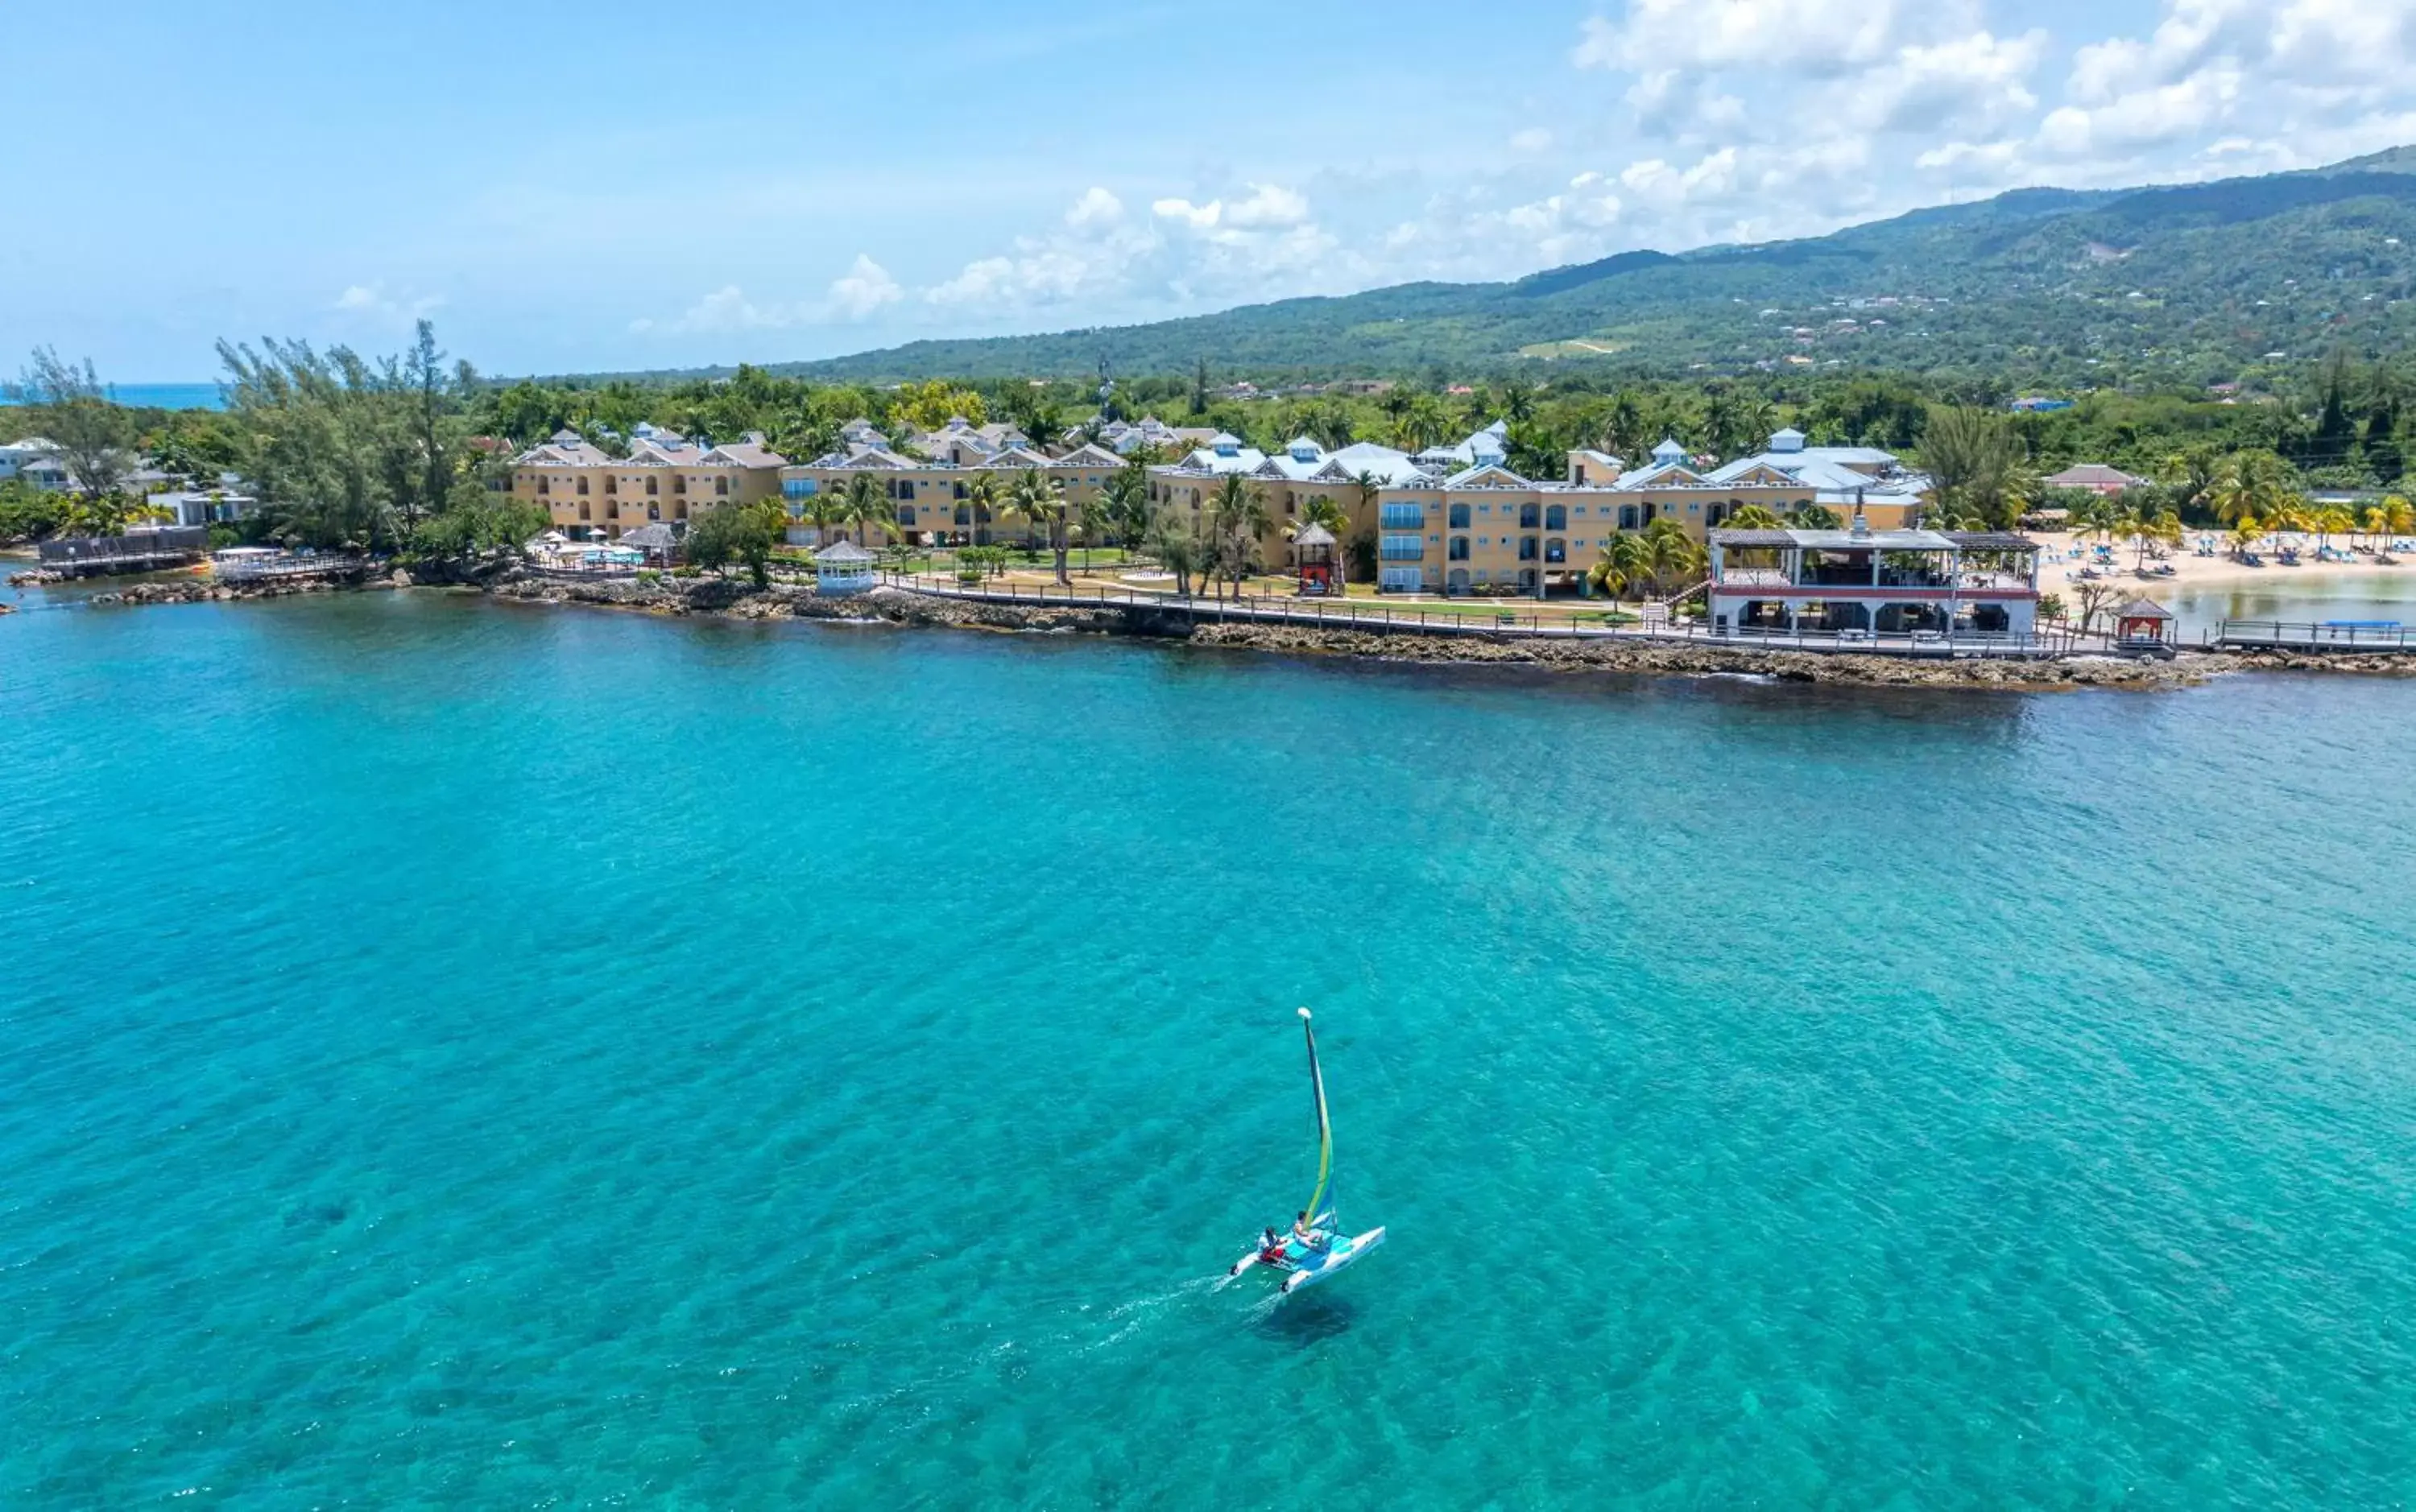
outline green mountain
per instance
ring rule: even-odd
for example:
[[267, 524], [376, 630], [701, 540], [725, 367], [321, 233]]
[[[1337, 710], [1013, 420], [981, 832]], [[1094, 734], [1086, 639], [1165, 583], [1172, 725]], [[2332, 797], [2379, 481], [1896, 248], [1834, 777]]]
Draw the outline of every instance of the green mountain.
[[1204, 357], [1218, 373], [1336, 375], [1591, 365], [1651, 372], [1844, 367], [2102, 382], [2111, 375], [2157, 374], [2212, 382], [2260, 365], [2303, 363], [2338, 347], [2375, 353], [2405, 347], [2416, 324], [2416, 147], [2404, 147], [2308, 172], [2118, 191], [2017, 189], [1984, 202], [1925, 209], [1817, 238], [1668, 254], [1640, 249], [1501, 284], [1411, 283], [1343, 297], [1293, 299], [1180, 320], [1026, 337], [929, 341], [775, 369], [825, 379], [879, 381], [926, 377], [1082, 376], [1105, 358], [1119, 373], [1181, 373]]

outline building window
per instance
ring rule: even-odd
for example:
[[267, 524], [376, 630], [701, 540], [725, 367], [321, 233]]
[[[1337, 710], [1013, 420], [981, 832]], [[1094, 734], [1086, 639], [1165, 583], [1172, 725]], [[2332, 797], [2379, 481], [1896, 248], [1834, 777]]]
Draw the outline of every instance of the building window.
[[914, 506], [908, 504], [901, 504], [896, 510], [897, 523], [903, 528], [914, 528], [916, 522]]
[[[967, 486], [963, 482], [959, 481], [953, 484], [953, 499], [960, 501], [967, 499], [968, 495]], [[1153, 501], [1155, 498], [1155, 488], [1152, 492]]]
[[1566, 530], [1567, 512], [1565, 506], [1556, 504], [1548, 507], [1545, 512], [1545, 521], [1544, 528], [1548, 531], [1563, 531]]
[[541, 496], [550, 496], [550, 479], [541, 477], [537, 481], [536, 492]]
[[685, 495], [687, 491], [687, 478], [682, 474], [674, 477], [674, 487], [673, 491], [675, 495]]
[[1467, 530], [1471, 523], [1471, 513], [1470, 506], [1464, 503], [1455, 503], [1450, 506], [1448, 523], [1452, 530]]
[[715, 482], [715, 490], [717, 497], [726, 498], [729, 494], [729, 479], [725, 477], [716, 477]]
[[578, 507], [579, 517], [582, 521], [586, 521], [592, 518], [590, 507], [587, 503], [582, 502]]
[[1623, 531], [1637, 528], [1638, 508], [1634, 505], [1622, 505], [1619, 510], [1619, 529]]
[[1520, 529], [1525, 530], [1536, 529], [1539, 523], [1540, 506], [1535, 503], [1530, 502], [1519, 505], [1518, 523]]
[[608, 475], [604, 480], [604, 493], [609, 496], [617, 495], [617, 476]]
[[589, 496], [590, 492], [589, 480], [583, 476], [575, 479], [577, 495], [583, 498]]
[[1459, 535], [1451, 538], [1447, 551], [1448, 560], [1457, 561], [1467, 561], [1470, 557], [1470, 541], [1467, 536]]
[[1530, 561], [1536, 560], [1538, 544], [1534, 537], [1522, 537], [1518, 543], [1518, 560], [1522, 561]]
[[657, 497], [659, 493], [659, 479], [651, 476], [646, 479], [645, 492], [648, 497]]
[[1417, 530], [1424, 526], [1424, 506], [1417, 503], [1388, 503], [1383, 504], [1381, 513], [1382, 527], [1390, 530]]

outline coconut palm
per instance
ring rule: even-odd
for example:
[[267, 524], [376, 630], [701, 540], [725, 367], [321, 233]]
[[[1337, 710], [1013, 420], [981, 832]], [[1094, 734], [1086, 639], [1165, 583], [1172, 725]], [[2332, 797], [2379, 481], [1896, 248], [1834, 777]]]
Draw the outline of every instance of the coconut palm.
[[1145, 464], [1130, 460], [1107, 479], [1101, 498], [1108, 510], [1108, 526], [1127, 547], [1138, 545], [1148, 531], [1150, 477]]
[[1187, 512], [1170, 504], [1159, 508], [1153, 514], [1146, 533], [1148, 550], [1163, 568], [1175, 576], [1178, 595], [1187, 598], [1191, 592], [1191, 577], [1201, 562], [1201, 543], [1193, 529]]
[[1623, 597], [1628, 588], [1640, 586], [1648, 576], [1650, 552], [1637, 532], [1619, 532], [1612, 537], [1609, 546], [1602, 548], [1599, 559], [1589, 571], [1588, 579], [1595, 589], [1608, 592], [1614, 600]]
[[1083, 570], [1087, 576], [1091, 570], [1093, 546], [1113, 531], [1117, 513], [1102, 489], [1085, 496], [1074, 505], [1074, 527], [1080, 536], [1083, 553]]
[[1236, 472], [1224, 475], [1210, 502], [1206, 546], [1214, 568], [1222, 576], [1231, 577], [1237, 591], [1256, 559], [1258, 543], [1271, 524], [1263, 490]]
[[2355, 530], [2355, 517], [2348, 508], [2333, 503], [2313, 512], [2310, 522], [2318, 533], [2319, 548], [2328, 548], [2330, 535], [2333, 533], [2349, 533]]
[[[1311, 497], [1304, 503], [1297, 520], [1284, 526], [1283, 536], [1288, 543], [1293, 541], [1301, 531], [1310, 526], [1321, 527], [1333, 535], [1337, 544], [1344, 540], [1350, 530], [1350, 513], [1336, 501], [1330, 496], [1320, 494]], [[1338, 549], [1335, 552], [1335, 580], [1337, 592], [1341, 590], [1346, 575], [1345, 553]]]
[[2390, 530], [2388, 510], [2379, 503], [2366, 507], [2361, 522], [2363, 533], [2371, 539], [2384, 536]]
[[1791, 511], [1787, 517], [1787, 524], [1794, 529], [1834, 531], [1842, 528], [1842, 522], [1835, 511], [1820, 504], [1807, 502]]
[[1665, 516], [1653, 521], [1640, 534], [1647, 582], [1656, 595], [1672, 582], [1684, 583], [1704, 565], [1704, 548], [1692, 539], [1676, 520]]
[[1053, 557], [1055, 579], [1062, 586], [1071, 586], [1067, 569], [1066, 515], [1067, 502], [1062, 483], [1043, 476], [1036, 467], [1026, 469], [1009, 488], [1006, 507], [1044, 531]]
[[2231, 525], [2246, 516], [2269, 520], [2299, 497], [2294, 475], [2288, 462], [2271, 450], [2252, 449], [2229, 453], [2216, 464], [2204, 496], [2219, 521]]
[[896, 511], [885, 491], [869, 474], [859, 472], [853, 476], [839, 501], [838, 524], [854, 528], [858, 546], [866, 545], [865, 533], [868, 529], [877, 529], [891, 536], [897, 533]]
[[1740, 506], [1725, 516], [1721, 522], [1721, 528], [1738, 530], [1774, 530], [1783, 528], [1781, 517], [1760, 503], [1748, 503]]
[[[841, 491], [818, 491], [806, 499], [801, 509], [802, 517], [814, 527], [816, 547], [829, 544], [829, 531], [842, 524], [846, 512], [845, 493]], [[868, 476], [859, 473], [851, 478], [849, 487], [861, 484], [871, 487], [878, 493], [878, 487]]]
[[2384, 513], [2387, 528], [2394, 536], [2416, 530], [2416, 506], [2404, 497], [2393, 495], [2385, 498], [2380, 506]]

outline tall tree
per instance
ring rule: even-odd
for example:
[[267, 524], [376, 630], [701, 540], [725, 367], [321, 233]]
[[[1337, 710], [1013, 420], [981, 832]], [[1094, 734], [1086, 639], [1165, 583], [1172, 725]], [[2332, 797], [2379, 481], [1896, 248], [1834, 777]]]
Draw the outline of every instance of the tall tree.
[[18, 382], [5, 386], [8, 397], [39, 412], [30, 417], [54, 446], [75, 489], [87, 506], [104, 505], [120, 495], [133, 460], [134, 427], [131, 414], [114, 402], [88, 358], [81, 368], [60, 358], [52, 347], [37, 348]]

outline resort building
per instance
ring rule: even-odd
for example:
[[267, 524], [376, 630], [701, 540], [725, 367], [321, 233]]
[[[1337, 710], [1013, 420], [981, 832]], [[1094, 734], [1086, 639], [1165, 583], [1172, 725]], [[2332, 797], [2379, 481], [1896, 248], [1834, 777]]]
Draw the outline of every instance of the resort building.
[[2018, 533], [1877, 530], [1858, 516], [1846, 531], [1716, 530], [1710, 533], [1709, 614], [1714, 634], [1818, 633], [1854, 637], [1889, 635], [2024, 637], [2033, 633], [2036, 623], [2038, 545]]
[[617, 539], [625, 531], [654, 522], [684, 524], [694, 511], [726, 502], [747, 503], [778, 495], [784, 458], [768, 449], [761, 433], [749, 432], [738, 442], [709, 446], [667, 430], [641, 426], [633, 432], [627, 456], [615, 458], [567, 428], [514, 458], [508, 492], [514, 499], [546, 508], [554, 526], [575, 535]]
[[37, 488], [53, 492], [65, 491], [72, 481], [56, 443], [41, 437], [29, 437], [0, 447], [0, 479], [22, 478]]
[[882, 442], [850, 442], [847, 450], [778, 470], [778, 487], [793, 523], [788, 533], [792, 545], [819, 545], [816, 529], [807, 521], [817, 500], [846, 493], [856, 475], [873, 476], [893, 507], [897, 539], [911, 545], [979, 545], [1046, 538], [1045, 526], [1019, 516], [999, 519], [974, 502], [975, 480], [988, 473], [1001, 497], [1025, 471], [1034, 471], [1062, 487], [1070, 513], [1101, 495], [1125, 460], [1097, 444], [1085, 444], [1054, 458], [1020, 442], [988, 451], [975, 440], [982, 428], [969, 427], [937, 456], [913, 457]]
[[1698, 543], [1739, 509], [1755, 505], [1778, 517], [1817, 503], [1843, 516], [1856, 508], [1886, 526], [1913, 523], [1928, 482], [1897, 468], [1894, 457], [1872, 448], [1806, 448], [1799, 432], [1780, 431], [1766, 453], [1706, 470], [1672, 439], [1655, 448], [1651, 467], [1631, 473], [1620, 458], [1590, 448], [1567, 452], [1565, 479], [1532, 480], [1510, 470], [1505, 426], [1498, 422], [1457, 443], [1411, 453], [1364, 442], [1327, 452], [1312, 437], [1296, 437], [1278, 452], [1264, 453], [1221, 432], [1171, 465], [1153, 469], [1152, 502], [1207, 513], [1224, 478], [1238, 473], [1262, 489], [1271, 523], [1261, 542], [1261, 561], [1274, 571], [1290, 567], [1287, 542], [1312, 499], [1330, 500], [1351, 523], [1345, 541], [1372, 534], [1377, 544], [1378, 586], [1383, 591], [1455, 594], [1492, 589], [1533, 594], [1585, 591], [1585, 576], [1615, 534], [1674, 519]]
[[2082, 462], [2039, 480], [2048, 487], [2085, 489], [2106, 497], [2113, 497], [2128, 489], [2149, 486], [2149, 480], [2105, 464]]

